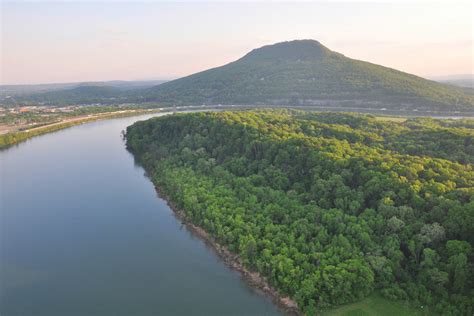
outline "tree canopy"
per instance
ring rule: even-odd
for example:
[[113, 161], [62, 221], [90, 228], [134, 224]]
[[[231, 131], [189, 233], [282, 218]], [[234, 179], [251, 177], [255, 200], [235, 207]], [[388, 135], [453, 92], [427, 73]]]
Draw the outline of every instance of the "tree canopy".
[[468, 120], [437, 120], [420, 118], [398, 121], [382, 120], [370, 115], [315, 113], [282, 110], [181, 114], [158, 118], [136, 123], [127, 129], [127, 146], [150, 175], [152, 180], [186, 215], [190, 220], [203, 228], [217, 241], [238, 255], [247, 268], [260, 272], [282, 294], [294, 298], [304, 313], [310, 315], [323, 308], [359, 300], [377, 289], [385, 298], [409, 300], [416, 304], [428, 305], [435, 312], [445, 315], [472, 315], [474, 311], [473, 267], [474, 219], [473, 122]]

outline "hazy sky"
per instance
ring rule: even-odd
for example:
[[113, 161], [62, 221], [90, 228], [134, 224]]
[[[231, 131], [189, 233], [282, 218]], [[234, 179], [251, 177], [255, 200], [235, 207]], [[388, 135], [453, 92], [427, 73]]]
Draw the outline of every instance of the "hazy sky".
[[256, 2], [240, 2], [217, 1], [205, 3], [192, 1], [178, 3], [150, 1], [138, 3], [134, 2], [90, 1], [75, 2], [9, 1], [1, 0], [1, 53], [0, 84], [14, 84], [89, 81], [175, 78], [233, 61], [254, 48], [276, 42], [295, 39], [317, 39], [329, 48], [350, 57], [364, 60], [423, 76], [432, 76], [473, 73], [473, 9], [471, 1], [397, 1], [390, 3], [386, 1], [370, 2], [351, 1], [287, 2], [264, 1]]

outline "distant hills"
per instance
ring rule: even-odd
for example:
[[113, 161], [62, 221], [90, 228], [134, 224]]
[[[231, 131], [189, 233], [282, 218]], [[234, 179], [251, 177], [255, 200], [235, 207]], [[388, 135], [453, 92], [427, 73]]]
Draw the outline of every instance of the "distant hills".
[[458, 86], [463, 87], [474, 89], [474, 74], [463, 74], [461, 75], [440, 76], [431, 78], [432, 79], [439, 82]]
[[389, 68], [358, 60], [352, 59], [331, 50], [314, 40], [297, 40], [262, 47], [252, 51], [240, 59], [229, 64], [165, 83], [145, 91], [146, 100], [179, 105], [192, 104], [235, 104], [280, 105], [352, 106], [397, 109], [423, 109], [448, 111], [455, 110], [474, 110], [474, 97], [465, 93], [461, 88], [446, 85]]
[[166, 81], [162, 80], [126, 81], [115, 80], [117, 81], [91, 82], [68, 83], [29, 85], [4, 85], [0, 86], [0, 102], [6, 105], [27, 104], [61, 105], [70, 104], [91, 104], [95, 103], [108, 104], [128, 102], [132, 99], [137, 99], [140, 94], [144, 89], [156, 86]]
[[[0, 104], [11, 103], [55, 105], [72, 104], [93, 104], [138, 103], [153, 102], [164, 106], [181, 105], [244, 105], [267, 106], [277, 105], [288, 106], [301, 106], [338, 107], [417, 111], [474, 112], [474, 89], [467, 87], [461, 87], [429, 80], [393, 69], [363, 61], [352, 59], [331, 50], [314, 40], [297, 40], [266, 46], [253, 50], [238, 60], [225, 65], [171, 81], [139, 81], [135, 82], [119, 81], [71, 84], [28, 86], [0, 86]], [[3, 98], [9, 93], [15, 96], [14, 100]]]
[[57, 105], [72, 103], [99, 103], [115, 101], [121, 99], [126, 100], [128, 96], [128, 91], [123, 91], [118, 87], [102, 85], [80, 85], [70, 89], [55, 91], [51, 91], [29, 96], [32, 101], [40, 102]]

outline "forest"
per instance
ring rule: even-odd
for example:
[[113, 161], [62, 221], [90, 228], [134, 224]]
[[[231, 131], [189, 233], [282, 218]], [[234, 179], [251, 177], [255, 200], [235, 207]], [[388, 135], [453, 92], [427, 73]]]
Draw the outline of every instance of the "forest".
[[172, 115], [135, 123], [126, 130], [127, 147], [147, 172], [153, 182], [175, 206], [185, 212], [187, 219], [206, 230], [216, 241], [238, 255], [248, 269], [258, 272], [283, 295], [293, 298], [304, 315], [312, 315], [330, 307], [357, 301], [375, 292], [388, 299], [408, 301], [415, 306], [427, 306], [431, 314], [454, 315], [472, 315], [474, 311], [474, 122], [470, 120], [440, 120], [425, 118], [390, 120], [369, 115], [322, 113], [285, 110], [260, 110], [256, 111], [210, 112]]

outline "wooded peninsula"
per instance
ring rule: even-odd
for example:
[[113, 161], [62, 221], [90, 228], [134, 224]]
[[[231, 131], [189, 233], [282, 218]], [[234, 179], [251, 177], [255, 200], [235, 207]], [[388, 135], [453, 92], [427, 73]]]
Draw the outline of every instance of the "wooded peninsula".
[[127, 147], [145, 168], [155, 185], [195, 224], [201, 227], [220, 244], [239, 256], [245, 267], [260, 274], [283, 296], [290, 296], [304, 314], [311, 315], [329, 307], [357, 301], [375, 292], [389, 299], [410, 301], [414, 306], [426, 305], [431, 312], [446, 315], [470, 315], [474, 313], [473, 265], [474, 227], [474, 122], [470, 120], [439, 120], [427, 118], [389, 119], [369, 115], [324, 113], [283, 110], [260, 110], [255, 111], [213, 112], [171, 115], [138, 122], [126, 129]]

